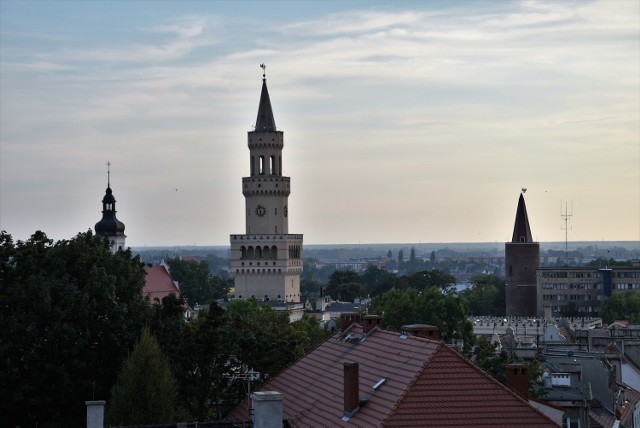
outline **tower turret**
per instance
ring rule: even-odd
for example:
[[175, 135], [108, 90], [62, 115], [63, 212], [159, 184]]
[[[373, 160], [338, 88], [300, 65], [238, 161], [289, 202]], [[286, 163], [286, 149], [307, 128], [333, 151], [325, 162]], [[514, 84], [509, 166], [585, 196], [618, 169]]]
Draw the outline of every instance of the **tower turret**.
[[110, 187], [110, 167], [111, 163], [107, 161], [108, 171], [108, 181], [106, 191], [102, 201], [102, 219], [95, 224], [95, 235], [108, 237], [113, 252], [125, 248], [125, 239], [126, 237], [124, 233], [125, 225], [116, 218], [116, 209], [115, 205], [116, 201], [111, 188]]

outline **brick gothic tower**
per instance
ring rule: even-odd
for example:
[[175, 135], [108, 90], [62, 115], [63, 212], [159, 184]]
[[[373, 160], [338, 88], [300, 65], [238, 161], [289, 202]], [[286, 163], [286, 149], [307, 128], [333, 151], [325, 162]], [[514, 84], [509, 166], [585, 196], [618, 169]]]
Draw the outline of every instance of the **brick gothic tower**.
[[511, 243], [505, 243], [506, 313], [507, 316], [536, 316], [537, 295], [536, 272], [540, 264], [540, 256], [539, 243], [533, 241], [523, 194], [521, 192], [518, 204], [513, 234]]
[[276, 129], [275, 123], [266, 82], [266, 78], [263, 73], [262, 89], [255, 129], [248, 132], [248, 145], [250, 152], [249, 177], [242, 177], [242, 189], [245, 200], [246, 235], [230, 235], [231, 247], [231, 267], [235, 275], [235, 297], [290, 302], [300, 302], [300, 278], [303, 262], [303, 234], [288, 234], [288, 197], [290, 193], [290, 178], [282, 175], [283, 132]]

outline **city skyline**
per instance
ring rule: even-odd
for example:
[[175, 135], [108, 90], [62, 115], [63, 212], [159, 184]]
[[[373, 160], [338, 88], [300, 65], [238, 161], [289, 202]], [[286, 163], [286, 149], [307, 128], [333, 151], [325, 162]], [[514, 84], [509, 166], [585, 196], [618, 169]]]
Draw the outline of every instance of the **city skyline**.
[[[248, 174], [247, 133], [255, 123], [264, 62], [276, 127], [284, 132], [283, 174], [291, 178], [289, 230], [304, 234], [306, 244], [430, 242], [510, 242], [519, 194], [523, 187], [534, 241], [564, 241], [567, 226], [569, 241], [640, 241], [640, 7], [636, 1], [408, 2], [136, 2], [0, 1], [0, 227], [22, 241], [39, 229], [54, 239], [67, 239], [94, 226], [101, 218], [101, 200], [107, 184], [107, 161], [111, 162], [111, 185], [129, 246], [228, 245], [230, 235], [244, 232], [244, 201], [240, 180]], [[563, 221], [565, 210], [572, 215], [568, 224]]]

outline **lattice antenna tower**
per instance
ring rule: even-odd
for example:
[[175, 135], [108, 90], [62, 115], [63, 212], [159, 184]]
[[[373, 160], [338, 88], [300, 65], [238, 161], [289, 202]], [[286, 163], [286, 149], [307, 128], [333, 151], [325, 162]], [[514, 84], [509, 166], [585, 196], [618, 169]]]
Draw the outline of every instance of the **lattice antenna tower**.
[[564, 213], [561, 200], [561, 217], [564, 221], [564, 225], [562, 228], [565, 232], [565, 257], [568, 258], [568, 231], [573, 229], [569, 224], [570, 219], [573, 215], [573, 200], [572, 203], [572, 208], [570, 213], [568, 210], [567, 203], [565, 200], [564, 207]]

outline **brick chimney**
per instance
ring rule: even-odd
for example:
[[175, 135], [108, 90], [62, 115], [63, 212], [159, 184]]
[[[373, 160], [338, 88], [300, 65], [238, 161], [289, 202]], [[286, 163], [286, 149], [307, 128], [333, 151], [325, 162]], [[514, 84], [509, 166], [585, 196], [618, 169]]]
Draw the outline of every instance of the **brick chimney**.
[[513, 363], [506, 366], [506, 378], [507, 386], [527, 400], [528, 400], [529, 396], [528, 390], [529, 386], [528, 373], [529, 368], [527, 364], [517, 363]]
[[360, 316], [359, 314], [354, 312], [355, 313], [342, 313], [341, 316], [341, 322], [340, 327], [341, 331], [343, 331], [351, 325], [352, 323], [361, 321], [360, 320]]
[[382, 316], [376, 315], [366, 315], [363, 319], [363, 330], [364, 334], [368, 334], [373, 328], [377, 327], [382, 328]]
[[404, 325], [401, 327], [401, 331], [415, 336], [435, 340], [440, 340], [439, 329], [437, 326], [430, 325], [424, 324], [412, 324], [410, 325]]
[[359, 367], [358, 363], [345, 361], [343, 362], [344, 384], [344, 411], [345, 415], [351, 415], [359, 406]]

